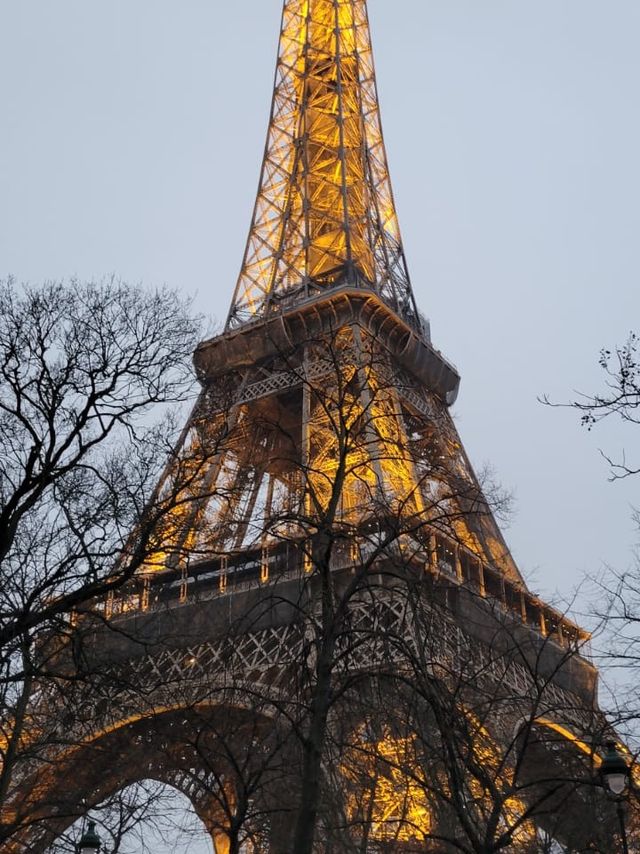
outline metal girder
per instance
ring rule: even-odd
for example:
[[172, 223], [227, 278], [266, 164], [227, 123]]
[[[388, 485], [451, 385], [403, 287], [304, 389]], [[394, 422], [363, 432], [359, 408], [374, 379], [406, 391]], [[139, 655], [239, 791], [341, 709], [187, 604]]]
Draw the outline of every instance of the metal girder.
[[280, 308], [289, 307], [321, 290], [345, 283], [373, 290], [403, 318], [415, 325], [420, 324], [407, 269], [391, 187], [381, 125], [366, 4], [365, 0], [285, 0], [268, 134], [256, 203], [243, 261], [226, 327], [227, 331], [263, 317]]

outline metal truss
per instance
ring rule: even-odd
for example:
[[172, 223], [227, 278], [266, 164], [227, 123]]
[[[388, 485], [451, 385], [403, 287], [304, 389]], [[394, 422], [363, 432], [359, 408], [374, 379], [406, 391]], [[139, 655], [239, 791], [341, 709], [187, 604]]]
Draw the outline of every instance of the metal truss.
[[406, 265], [390, 182], [381, 125], [366, 4], [366, 0], [285, 0], [269, 128], [256, 203], [244, 258], [226, 327], [227, 331], [284, 307], [289, 307], [325, 288], [345, 284], [372, 289], [413, 326], [420, 324]]
[[455, 528], [451, 535], [476, 553], [479, 559], [500, 566], [506, 577], [521, 581], [467, 458], [444, 401], [394, 363], [393, 355], [372, 335], [353, 322], [301, 344], [293, 352], [245, 367], [238, 374], [235, 391], [220, 405], [205, 387], [203, 401], [185, 434], [159, 495], [179, 496], [178, 506], [171, 511], [159, 551], [148, 561], [145, 571], [212, 560], [219, 555], [300, 538], [301, 524], [322, 514], [333, 494], [338, 466], [345, 465], [345, 476], [341, 483], [337, 519], [347, 524], [359, 524], [372, 507], [426, 523], [438, 518]]
[[[78, 744], [95, 736], [96, 731], [112, 731], [119, 721], [156, 715], [164, 709], [192, 708], [200, 704], [233, 702], [250, 710], [258, 700], [263, 709], [282, 707], [297, 701], [290, 691], [291, 667], [299, 668], [301, 662], [313, 655], [313, 622], [306, 624], [311, 633], [308, 638], [304, 625], [294, 622], [217, 639], [209, 638], [180, 647], [166, 646], [156, 653], [137, 656], [111, 668], [90, 683], [88, 697], [81, 699], [71, 691], [67, 699], [72, 709], [82, 700], [87, 714], [73, 722], [74, 732], [65, 732], [65, 737]], [[440, 608], [422, 600], [417, 615], [403, 592], [379, 588], [374, 600], [369, 596], [353, 600], [349, 609], [350, 632], [341, 638], [338, 646], [339, 672], [344, 674], [369, 673], [374, 675], [401, 667], [409, 651], [425, 660], [429, 672], [462, 685], [463, 679], [490, 696], [498, 689], [524, 701], [534, 699], [539, 703], [539, 712], [581, 732], [589, 732], [594, 725], [594, 714], [580, 697], [551, 680], [545, 680], [504, 652], [498, 651], [468, 634]], [[56, 692], [51, 709], [59, 716], [59, 696]], [[46, 701], [40, 711], [46, 714]]]
[[[529, 593], [507, 549], [446, 407], [450, 387], [437, 379], [444, 362], [431, 348], [411, 290], [391, 188], [379, 114], [366, 0], [285, 0], [268, 137], [251, 229], [224, 334], [211, 342], [211, 356], [199, 376], [205, 387], [151, 503], [160, 510], [150, 556], [135, 586], [109, 598], [101, 616], [125, 638], [130, 628], [133, 647], [91, 681], [80, 680], [67, 692], [42, 690], [33, 713], [59, 721], [60, 744], [84, 745], [135, 722], [194, 707], [232, 704], [262, 712], [297, 703], [293, 678], [314, 669], [313, 541], [317, 521], [327, 517], [344, 538], [334, 549], [332, 571], [356, 572], [391, 518], [396, 537], [388, 548], [401, 562], [475, 591], [488, 609], [480, 614], [535, 636], [540, 646], [566, 633], [564, 651], [583, 640], [580, 631]], [[598, 713], [552, 678], [541, 686], [540, 675], [464, 630], [443, 604], [423, 594], [414, 612], [406, 594], [381, 586], [349, 600], [348, 629], [338, 642], [336, 676], [363, 674], [375, 678], [423, 658], [426, 678], [469, 678], [478, 692], [512, 692], [513, 704], [534, 698], [548, 717], [588, 733]], [[183, 604], [219, 617], [244, 593], [263, 590], [264, 619], [221, 639], [213, 628], [179, 636], [171, 619]], [[285, 581], [308, 584], [310, 606], [305, 618], [264, 627]], [[158, 625], [167, 644], [150, 654], [136, 639], [136, 609]], [[339, 301], [374, 302], [381, 310], [340, 312]], [[181, 785], [197, 801], [197, 780]], [[347, 285], [331, 299], [306, 301]], [[45, 758], [57, 763], [60, 746], [56, 743]], [[278, 322], [251, 325], [286, 310]], [[163, 576], [173, 596], [162, 597]]]

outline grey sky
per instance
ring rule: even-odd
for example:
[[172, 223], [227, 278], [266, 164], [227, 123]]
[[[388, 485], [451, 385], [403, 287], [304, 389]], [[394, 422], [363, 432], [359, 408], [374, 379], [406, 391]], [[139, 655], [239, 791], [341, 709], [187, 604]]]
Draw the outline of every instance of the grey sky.
[[[629, 0], [369, 0], [387, 148], [402, 231], [418, 303], [431, 320], [434, 342], [461, 370], [463, 381], [456, 413], [464, 443], [476, 466], [489, 460], [503, 484], [515, 491], [517, 515], [506, 535], [521, 569], [535, 575], [534, 590], [568, 595], [583, 571], [597, 571], [604, 560], [621, 568], [629, 563], [635, 536], [629, 512], [638, 490], [635, 482], [610, 484], [597, 447], [640, 457], [637, 436], [612, 424], [588, 435], [572, 413], [540, 407], [535, 398], [546, 391], [560, 401], [576, 390], [596, 390], [603, 381], [597, 363], [599, 348], [623, 341], [631, 328], [640, 329], [639, 164], [640, 3]], [[0, 0], [0, 277], [10, 273], [23, 280], [110, 274], [151, 285], [165, 282], [196, 294], [197, 307], [220, 322], [226, 316], [248, 229], [266, 131], [281, 0], [257, 0], [224, 4], [215, 0]]]

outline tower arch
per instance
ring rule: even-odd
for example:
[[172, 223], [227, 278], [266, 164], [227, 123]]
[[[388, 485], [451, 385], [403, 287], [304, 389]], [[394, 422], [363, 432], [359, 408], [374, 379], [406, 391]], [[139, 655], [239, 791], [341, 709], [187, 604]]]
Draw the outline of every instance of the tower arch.
[[80, 817], [126, 787], [150, 780], [172, 787], [186, 797], [219, 850], [236, 854], [242, 850], [266, 851], [280, 821], [273, 795], [285, 786], [291, 765], [285, 760], [287, 745], [279, 740], [273, 719], [252, 710], [221, 703], [202, 703], [195, 706], [178, 706], [153, 713], [141, 714], [94, 732], [92, 737], [60, 754], [45, 774], [40, 773], [35, 781], [23, 780], [23, 791], [33, 793], [16, 806], [23, 811], [27, 828], [15, 838], [6, 850], [12, 853], [27, 850], [36, 854], [43, 852]]

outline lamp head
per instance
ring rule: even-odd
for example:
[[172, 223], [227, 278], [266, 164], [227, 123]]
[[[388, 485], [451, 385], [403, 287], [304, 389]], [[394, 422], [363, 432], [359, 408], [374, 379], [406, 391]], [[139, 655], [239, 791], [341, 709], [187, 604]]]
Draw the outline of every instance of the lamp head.
[[627, 785], [629, 774], [629, 768], [627, 760], [618, 752], [615, 741], [610, 741], [606, 743], [606, 751], [600, 767], [600, 775], [602, 779], [604, 787], [612, 794], [619, 797], [624, 791]]
[[94, 821], [89, 821], [87, 829], [83, 834], [78, 844], [78, 850], [79, 854], [95, 854], [95, 852], [99, 852], [101, 848], [101, 841], [96, 831], [96, 825]]

